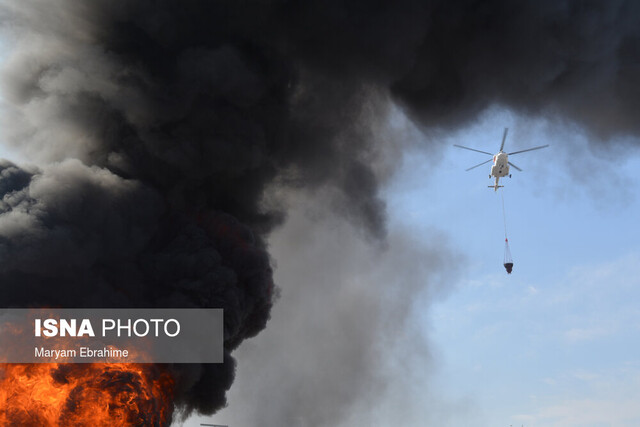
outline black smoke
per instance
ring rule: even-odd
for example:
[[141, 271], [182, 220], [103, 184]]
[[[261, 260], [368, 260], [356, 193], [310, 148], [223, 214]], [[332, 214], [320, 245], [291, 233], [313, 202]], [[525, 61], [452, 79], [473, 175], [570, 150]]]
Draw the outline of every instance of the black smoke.
[[27, 169], [5, 162], [1, 164], [0, 268], [1, 306], [136, 307], [221, 307], [225, 309], [225, 364], [177, 367], [182, 381], [177, 402], [186, 411], [212, 412], [224, 405], [236, 368], [230, 352], [265, 327], [276, 294], [265, 237], [284, 219], [285, 209], [265, 193], [269, 187], [335, 188], [335, 209], [375, 237], [385, 236], [384, 202], [378, 197], [379, 179], [373, 166], [379, 155], [374, 123], [385, 119], [386, 105], [391, 99], [421, 126], [447, 129], [463, 124], [496, 103], [529, 114], [544, 115], [578, 123], [599, 139], [640, 132], [640, 4], [632, 1], [355, 1], [140, 0], [136, 1], [4, 0], [0, 11], [6, 44], [12, 49], [5, 60], [3, 130], [7, 141], [40, 164]]

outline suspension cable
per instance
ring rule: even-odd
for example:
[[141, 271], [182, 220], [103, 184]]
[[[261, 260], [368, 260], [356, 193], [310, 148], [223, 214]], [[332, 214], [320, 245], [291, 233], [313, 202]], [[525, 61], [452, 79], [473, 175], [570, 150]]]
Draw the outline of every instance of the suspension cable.
[[505, 209], [503, 192], [502, 190], [501, 192], [502, 206], [503, 214], [504, 228], [505, 236], [505, 240], [508, 240], [507, 236], [507, 232], [506, 213]]

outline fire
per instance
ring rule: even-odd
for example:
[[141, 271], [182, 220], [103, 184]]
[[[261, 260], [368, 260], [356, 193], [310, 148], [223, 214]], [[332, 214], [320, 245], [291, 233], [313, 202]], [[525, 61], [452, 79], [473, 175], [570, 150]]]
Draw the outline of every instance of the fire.
[[172, 402], [174, 382], [168, 371], [162, 365], [123, 363], [107, 364], [0, 364], [0, 426], [166, 426], [170, 424], [173, 410]]

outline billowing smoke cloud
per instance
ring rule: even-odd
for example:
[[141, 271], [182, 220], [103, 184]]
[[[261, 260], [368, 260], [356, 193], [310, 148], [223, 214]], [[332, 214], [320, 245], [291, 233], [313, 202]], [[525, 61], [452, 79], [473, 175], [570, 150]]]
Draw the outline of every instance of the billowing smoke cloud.
[[2, 305], [223, 307], [225, 311], [225, 364], [182, 367], [178, 401], [186, 410], [213, 411], [223, 406], [236, 368], [230, 352], [266, 326], [275, 292], [265, 238], [285, 217], [278, 200], [265, 196], [268, 186], [332, 188], [334, 208], [373, 236], [385, 237], [384, 203], [378, 198], [380, 150], [375, 124], [385, 119], [391, 98], [421, 125], [448, 129], [470, 120], [489, 105], [500, 104], [527, 113], [548, 115], [576, 122], [598, 137], [638, 133], [640, 41], [639, 4], [631, 1], [378, 1], [151, 1], [5, 0], [0, 9], [5, 38], [12, 49], [4, 64], [4, 138], [39, 165], [24, 169], [7, 162], [1, 163], [0, 276]]
[[[421, 376], [431, 365], [431, 353], [420, 337], [421, 315], [430, 310], [430, 302], [448, 288], [457, 271], [455, 267], [462, 259], [451, 251], [446, 238], [432, 231], [407, 229], [391, 224], [387, 238], [388, 249], [372, 245], [349, 224], [333, 215], [323, 205], [325, 194], [321, 194], [312, 202], [301, 196], [291, 198], [287, 225], [274, 232], [270, 240], [271, 250], [276, 259], [284, 261], [275, 271], [275, 276], [282, 287], [282, 297], [274, 307], [268, 329], [238, 349], [239, 366], [238, 377], [230, 393], [230, 405], [214, 417], [215, 422], [228, 425], [309, 426], [394, 425], [424, 425], [424, 412], [435, 413], [438, 409], [422, 388], [418, 395], [411, 392], [410, 384], [425, 385]], [[421, 413], [422, 418], [411, 417], [410, 407], [429, 408]], [[394, 412], [382, 404], [393, 400]]]

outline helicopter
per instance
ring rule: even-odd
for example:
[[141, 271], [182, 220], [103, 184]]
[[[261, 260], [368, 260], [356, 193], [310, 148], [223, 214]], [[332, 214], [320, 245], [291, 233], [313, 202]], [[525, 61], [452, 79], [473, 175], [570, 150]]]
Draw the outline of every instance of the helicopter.
[[508, 131], [508, 128], [505, 128], [499, 152], [495, 154], [455, 144], [453, 146], [460, 148], [485, 154], [492, 156], [492, 158], [465, 170], [465, 171], [469, 171], [475, 168], [483, 165], [493, 160], [493, 164], [490, 171], [489, 178], [495, 177], [495, 184], [487, 187], [494, 189], [497, 193], [498, 188], [503, 187], [503, 185], [499, 185], [499, 178], [509, 176], [511, 179], [511, 175], [509, 171], [511, 166], [520, 172], [522, 169], [509, 161], [508, 156], [530, 151], [536, 150], [548, 147], [548, 144], [514, 152], [508, 153], [503, 151]]

